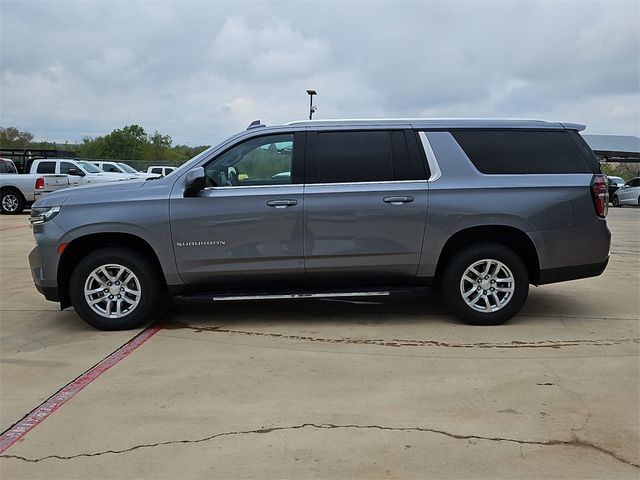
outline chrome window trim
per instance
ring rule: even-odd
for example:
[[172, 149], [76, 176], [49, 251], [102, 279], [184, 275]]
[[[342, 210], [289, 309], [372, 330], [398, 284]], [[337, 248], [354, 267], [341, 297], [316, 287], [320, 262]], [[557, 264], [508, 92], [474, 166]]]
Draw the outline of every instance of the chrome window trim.
[[428, 165], [429, 165], [430, 175], [428, 182], [433, 182], [437, 180], [441, 177], [441, 171], [439, 166], [434, 152], [427, 137], [426, 132], [420, 130], [419, 135], [420, 139], [426, 156]]
[[218, 190], [239, 189], [267, 188], [282, 187], [298, 187], [305, 186], [302, 184], [274, 184], [272, 185], [245, 185], [227, 186], [223, 186], [207, 187], [203, 190]]
[[424, 180], [407, 180], [385, 181], [356, 182], [345, 182], [323, 183], [311, 183], [305, 184], [305, 187], [318, 186], [329, 186], [352, 185], [369, 185], [392, 184], [420, 183], [425, 183], [428, 181], [423, 179]]
[[361, 182], [347, 182], [325, 183], [294, 184], [257, 185], [235, 186], [225, 186], [207, 187], [203, 190], [220, 190], [237, 189], [260, 188], [289, 187], [299, 187], [328, 186], [360, 185], [370, 185], [393, 184], [422, 183], [428, 182], [430, 180], [401, 180], [399, 181], [383, 181]]

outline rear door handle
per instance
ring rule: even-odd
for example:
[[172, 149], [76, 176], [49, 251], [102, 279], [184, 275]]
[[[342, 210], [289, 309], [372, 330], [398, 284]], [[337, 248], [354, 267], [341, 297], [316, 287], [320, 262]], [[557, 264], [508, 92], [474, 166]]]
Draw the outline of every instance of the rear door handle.
[[395, 205], [400, 205], [406, 203], [410, 203], [414, 201], [414, 198], [411, 196], [391, 196], [387, 197], [384, 197], [383, 200], [385, 203], [389, 203]]
[[284, 208], [297, 205], [298, 204], [297, 200], [283, 199], [285, 200], [271, 200], [266, 202], [268, 206], [281, 209]]

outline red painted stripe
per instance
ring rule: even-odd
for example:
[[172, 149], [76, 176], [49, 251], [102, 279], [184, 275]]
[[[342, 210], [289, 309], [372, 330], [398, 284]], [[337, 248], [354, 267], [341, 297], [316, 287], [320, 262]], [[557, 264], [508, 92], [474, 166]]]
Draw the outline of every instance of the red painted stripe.
[[67, 402], [77, 394], [85, 387], [101, 375], [126, 357], [162, 329], [162, 325], [149, 327], [90, 369], [60, 390], [7, 430], [0, 435], [0, 454], [5, 451]]
[[29, 225], [18, 225], [20, 226], [16, 226], [0, 228], [0, 231], [11, 230], [11, 229], [22, 228], [29, 227]]

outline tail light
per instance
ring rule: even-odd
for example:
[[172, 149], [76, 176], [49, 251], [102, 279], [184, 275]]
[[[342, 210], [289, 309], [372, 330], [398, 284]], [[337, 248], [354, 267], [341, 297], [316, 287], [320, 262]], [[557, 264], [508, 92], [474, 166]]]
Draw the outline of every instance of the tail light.
[[36, 180], [35, 184], [35, 188], [36, 190], [40, 190], [45, 188], [45, 179], [42, 177], [38, 177]]
[[602, 218], [605, 218], [608, 212], [608, 208], [609, 198], [607, 180], [606, 176], [601, 174], [597, 174], [593, 176], [591, 184], [591, 192], [594, 205], [597, 215]]

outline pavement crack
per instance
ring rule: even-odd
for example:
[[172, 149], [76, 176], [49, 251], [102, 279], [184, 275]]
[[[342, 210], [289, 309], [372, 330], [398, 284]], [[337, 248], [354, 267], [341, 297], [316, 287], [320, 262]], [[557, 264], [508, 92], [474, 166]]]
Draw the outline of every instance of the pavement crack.
[[222, 328], [217, 326], [199, 326], [173, 321], [164, 326], [166, 330], [176, 330], [185, 329], [192, 330], [198, 333], [203, 332], [222, 334], [233, 334], [249, 336], [268, 337], [286, 340], [339, 344], [372, 345], [390, 347], [435, 347], [488, 349], [493, 348], [509, 349], [522, 348], [554, 348], [586, 346], [608, 346], [629, 343], [640, 344], [640, 338], [604, 339], [547, 340], [533, 341], [487, 342], [465, 343], [456, 343], [433, 340], [403, 339], [372, 339], [343, 337], [339, 338], [317, 337], [300, 335], [260, 332]]
[[196, 444], [208, 442], [222, 437], [258, 434], [267, 434], [275, 432], [304, 429], [348, 429], [375, 430], [399, 432], [412, 432], [431, 433], [446, 436], [454, 439], [465, 440], [469, 439], [512, 443], [521, 445], [556, 446], [556, 445], [585, 448], [598, 451], [633, 467], [640, 468], [640, 464], [631, 461], [610, 450], [578, 438], [572, 430], [571, 435], [571, 440], [550, 440], [542, 441], [522, 440], [505, 437], [495, 437], [467, 434], [459, 434], [433, 428], [419, 427], [399, 427], [375, 425], [340, 424], [330, 424], [305, 423], [296, 425], [263, 428], [249, 430], [222, 432], [198, 439], [171, 440], [162, 442], [142, 444], [135, 445], [124, 449], [114, 450], [107, 450], [89, 453], [81, 453], [67, 456], [57, 455], [50, 455], [36, 458], [32, 458], [16, 455], [0, 455], [0, 458], [14, 459], [26, 462], [35, 463], [47, 460], [71, 460], [84, 457], [94, 457], [106, 455], [117, 455], [131, 452], [135, 450], [182, 444]]

